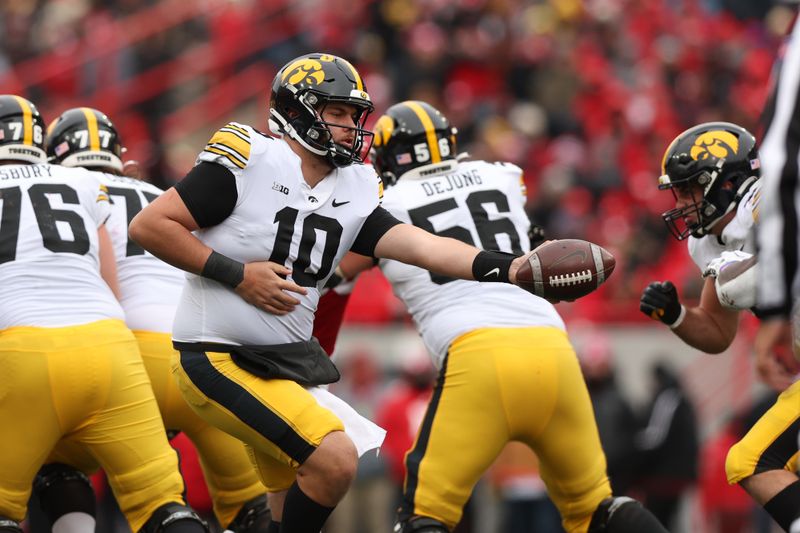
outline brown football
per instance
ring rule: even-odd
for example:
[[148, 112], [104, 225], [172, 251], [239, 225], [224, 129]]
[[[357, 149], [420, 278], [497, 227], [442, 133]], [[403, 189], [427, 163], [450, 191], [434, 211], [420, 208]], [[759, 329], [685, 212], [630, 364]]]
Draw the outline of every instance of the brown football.
[[518, 285], [532, 293], [553, 302], [562, 301], [572, 301], [592, 292], [608, 279], [615, 267], [615, 259], [609, 252], [594, 243], [577, 239], [564, 239], [547, 242], [528, 254], [526, 262], [521, 266], [516, 275]]

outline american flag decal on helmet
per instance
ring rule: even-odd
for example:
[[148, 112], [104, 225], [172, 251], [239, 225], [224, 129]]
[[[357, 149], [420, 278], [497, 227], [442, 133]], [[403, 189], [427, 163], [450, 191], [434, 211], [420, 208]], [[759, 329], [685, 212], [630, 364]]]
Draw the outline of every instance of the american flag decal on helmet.
[[56, 156], [60, 156], [69, 150], [69, 146], [67, 142], [68, 141], [63, 141], [54, 148], [54, 153], [55, 151]]

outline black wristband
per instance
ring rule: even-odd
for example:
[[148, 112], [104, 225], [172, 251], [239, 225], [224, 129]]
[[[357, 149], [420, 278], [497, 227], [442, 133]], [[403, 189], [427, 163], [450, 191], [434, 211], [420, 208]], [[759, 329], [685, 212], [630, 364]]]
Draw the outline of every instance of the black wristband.
[[238, 261], [232, 259], [213, 250], [199, 275], [203, 277], [217, 281], [235, 289], [242, 282], [244, 275], [244, 264]]
[[475, 258], [472, 265], [472, 273], [475, 280], [483, 282], [509, 282], [509, 272], [512, 262], [516, 257], [515, 255], [496, 251], [481, 251]]

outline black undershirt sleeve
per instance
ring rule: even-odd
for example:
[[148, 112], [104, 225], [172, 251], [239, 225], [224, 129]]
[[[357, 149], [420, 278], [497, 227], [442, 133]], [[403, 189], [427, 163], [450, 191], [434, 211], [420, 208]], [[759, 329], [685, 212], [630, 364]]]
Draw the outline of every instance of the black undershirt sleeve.
[[387, 210], [379, 205], [366, 219], [350, 250], [356, 253], [370, 257], [374, 256], [375, 247], [380, 239], [388, 230], [402, 222], [389, 213]]
[[234, 210], [238, 197], [235, 178], [230, 170], [219, 164], [207, 162], [202, 162], [197, 165], [179, 182], [174, 187], [187, 207], [199, 227], [205, 228], [217, 225], [227, 218]]

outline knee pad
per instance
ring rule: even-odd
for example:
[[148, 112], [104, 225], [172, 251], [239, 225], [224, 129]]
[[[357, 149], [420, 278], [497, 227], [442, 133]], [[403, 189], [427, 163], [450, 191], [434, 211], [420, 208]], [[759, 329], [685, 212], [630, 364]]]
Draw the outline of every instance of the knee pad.
[[394, 528], [394, 533], [448, 533], [451, 531], [444, 524], [437, 520], [427, 517], [415, 517], [405, 522], [397, 523]]
[[96, 506], [94, 490], [88, 477], [82, 472], [68, 465], [57, 463], [52, 463], [44, 466], [40, 469], [34, 481], [33, 489], [39, 499], [42, 510], [49, 520], [51, 525], [63, 515], [74, 512], [84, 513], [94, 517], [96, 513]]
[[208, 533], [209, 530], [207, 524], [197, 515], [193, 509], [185, 505], [174, 503], [169, 503], [158, 507], [138, 533], [172, 533], [177, 531], [189, 533]]
[[19, 523], [6, 517], [0, 516], [0, 533], [24, 533]]
[[271, 514], [267, 502], [267, 496], [265, 494], [250, 500], [244, 504], [235, 517], [226, 528], [234, 533], [253, 533], [265, 531], [271, 520]]
[[654, 533], [669, 533], [658, 520], [637, 501], [627, 497], [611, 497], [605, 499], [599, 504], [592, 517], [587, 533], [639, 533], [643, 532]]
[[33, 489], [38, 493], [58, 483], [68, 482], [82, 485], [91, 489], [92, 487], [90, 480], [84, 473], [68, 465], [59, 463], [51, 463], [43, 466], [38, 472], [34, 481]]

